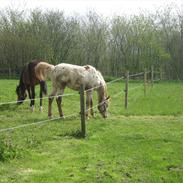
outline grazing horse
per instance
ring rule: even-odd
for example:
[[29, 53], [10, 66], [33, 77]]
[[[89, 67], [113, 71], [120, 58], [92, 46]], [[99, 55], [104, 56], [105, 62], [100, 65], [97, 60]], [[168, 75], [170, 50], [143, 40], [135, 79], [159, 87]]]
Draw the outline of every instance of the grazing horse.
[[[19, 84], [16, 89], [17, 97], [17, 104], [21, 104], [25, 100], [27, 96], [26, 91], [27, 90], [30, 100], [31, 100], [30, 105], [30, 106], [33, 112], [34, 108], [35, 90], [35, 85], [41, 84], [40, 85], [40, 111], [42, 111], [42, 98], [43, 94], [47, 95], [47, 88], [45, 80], [39, 80], [37, 76], [37, 72], [40, 73], [44, 72], [44, 70], [42, 71], [40, 71], [40, 64], [41, 66], [43, 62], [46, 67], [47, 63], [40, 60], [34, 60], [25, 65], [21, 73]], [[48, 64], [49, 66], [50, 69], [50, 64]], [[45, 72], [49, 73], [48, 71]], [[38, 74], [40, 75], [42, 74]]]
[[92, 116], [93, 112], [92, 108], [93, 104], [92, 99], [92, 93], [93, 89], [97, 90], [98, 96], [98, 109], [102, 116], [105, 118], [107, 117], [107, 113], [108, 101], [109, 97], [107, 95], [107, 89], [106, 84], [100, 72], [98, 71], [93, 67], [89, 65], [83, 66], [74, 65], [70, 64], [62, 63], [57, 65], [56, 65], [52, 72], [51, 81], [52, 79], [52, 91], [49, 97], [48, 113], [48, 117], [52, 117], [52, 103], [55, 95], [59, 95], [56, 99], [59, 113], [61, 117], [65, 117], [64, 116], [61, 105], [62, 101], [62, 96], [64, 92], [65, 87], [78, 91], [80, 90], [80, 86], [82, 83], [85, 87], [86, 93], [86, 115], [88, 118], [89, 110], [90, 110]]

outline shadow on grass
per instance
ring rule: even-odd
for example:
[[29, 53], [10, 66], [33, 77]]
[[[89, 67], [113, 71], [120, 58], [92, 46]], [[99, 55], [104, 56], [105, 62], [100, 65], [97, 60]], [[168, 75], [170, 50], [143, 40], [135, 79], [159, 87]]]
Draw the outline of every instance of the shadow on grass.
[[69, 138], [81, 139], [84, 138], [81, 132], [82, 131], [77, 130], [77, 131], [66, 132], [62, 134], [57, 135], [60, 137]]
[[4, 111], [8, 110], [9, 111], [13, 111], [18, 108], [18, 105], [16, 104], [4, 104], [0, 105], [0, 111]]

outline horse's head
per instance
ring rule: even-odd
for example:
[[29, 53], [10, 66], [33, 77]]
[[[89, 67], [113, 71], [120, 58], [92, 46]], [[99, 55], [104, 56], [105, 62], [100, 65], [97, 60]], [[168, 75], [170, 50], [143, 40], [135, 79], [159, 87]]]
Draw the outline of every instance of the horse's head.
[[26, 90], [25, 86], [23, 85], [18, 85], [16, 89], [17, 99], [17, 104], [22, 104], [26, 97], [27, 97]]
[[107, 97], [98, 105], [98, 109], [101, 114], [103, 117], [103, 118], [107, 118], [108, 114], [107, 115], [108, 101], [110, 97], [109, 96]]

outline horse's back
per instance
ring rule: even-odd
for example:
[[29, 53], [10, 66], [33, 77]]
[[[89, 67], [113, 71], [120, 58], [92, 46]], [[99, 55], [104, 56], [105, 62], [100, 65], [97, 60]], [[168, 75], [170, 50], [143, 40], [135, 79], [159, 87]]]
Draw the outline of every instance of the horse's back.
[[65, 83], [65, 85], [72, 89], [77, 90], [78, 90], [81, 84], [84, 84], [87, 88], [91, 88], [99, 85], [100, 83], [100, 77], [99, 77], [97, 72], [98, 72], [93, 66], [89, 65], [81, 66], [70, 64], [64, 63], [62, 63], [57, 65], [56, 64], [54, 72], [55, 82], [60, 83]]

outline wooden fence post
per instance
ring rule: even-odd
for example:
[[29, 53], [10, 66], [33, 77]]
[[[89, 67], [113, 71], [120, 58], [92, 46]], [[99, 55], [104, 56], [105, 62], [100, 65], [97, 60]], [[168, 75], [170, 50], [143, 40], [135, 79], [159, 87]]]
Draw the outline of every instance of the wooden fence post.
[[147, 72], [145, 68], [144, 73], [144, 96], [146, 96], [147, 84]]
[[86, 136], [86, 132], [85, 119], [85, 104], [84, 89], [84, 85], [81, 85], [80, 88], [80, 109], [81, 113], [80, 111], [81, 117], [81, 133], [82, 137], [85, 137]]
[[125, 91], [124, 89], [125, 95], [125, 109], [129, 108], [128, 107], [128, 90], [129, 76], [129, 71], [126, 71], [125, 76]]
[[151, 85], [153, 88], [154, 80], [154, 66], [151, 66]]

